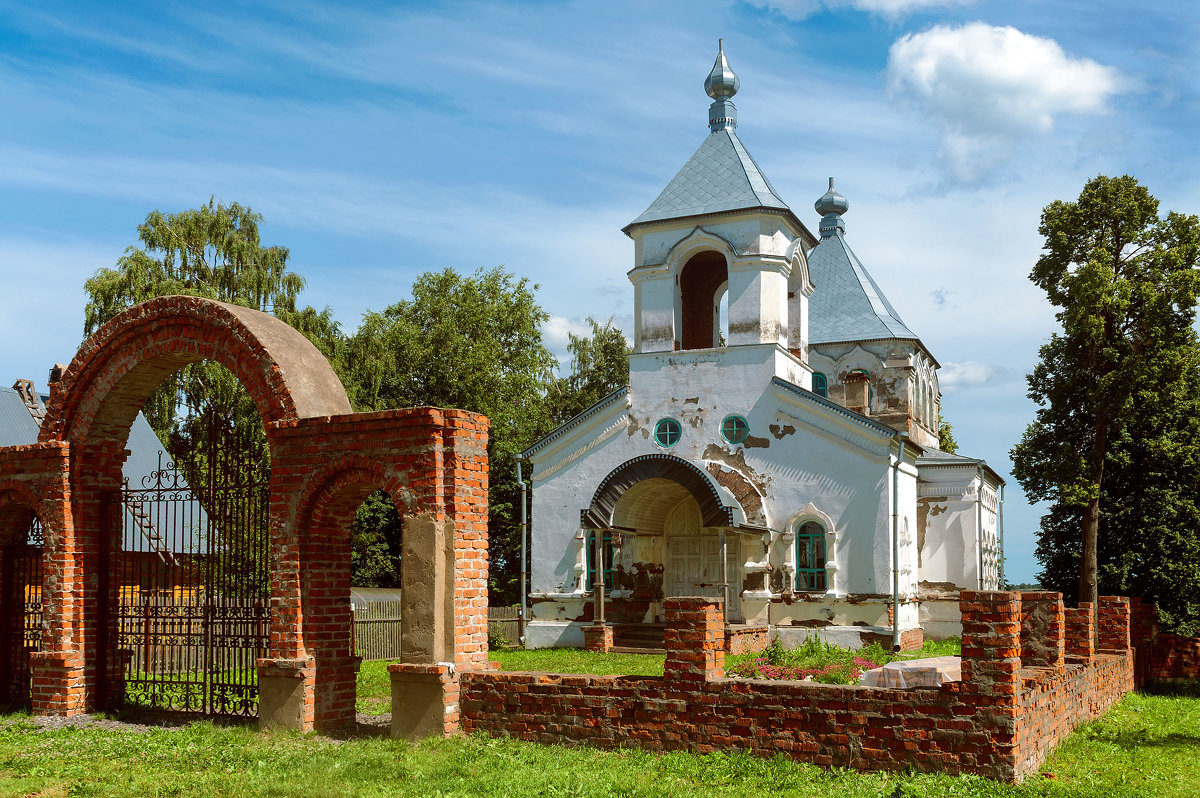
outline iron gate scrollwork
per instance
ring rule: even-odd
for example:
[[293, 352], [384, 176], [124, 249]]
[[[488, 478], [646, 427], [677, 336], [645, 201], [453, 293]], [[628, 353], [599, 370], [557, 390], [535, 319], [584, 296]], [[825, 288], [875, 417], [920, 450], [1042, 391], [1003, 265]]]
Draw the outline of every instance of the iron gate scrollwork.
[[158, 467], [142, 479], [141, 487], [125, 486], [106, 500], [107, 518], [120, 517], [120, 543], [117, 567], [104, 570], [119, 583], [108, 587], [116, 636], [108, 671], [119, 675], [109, 687], [110, 701], [125, 707], [227, 716], [255, 716], [259, 702], [255, 659], [266, 656], [269, 640], [269, 465], [260, 439], [224, 436], [221, 440], [211, 436], [204, 457], [191, 456], [188, 466], [179, 467], [159, 453]]
[[30, 655], [40, 649], [42, 630], [42, 582], [43, 532], [40, 522], [35, 518], [20, 541], [0, 548], [0, 583], [4, 592], [2, 617], [5, 637], [0, 658], [0, 703], [28, 707], [31, 701]]

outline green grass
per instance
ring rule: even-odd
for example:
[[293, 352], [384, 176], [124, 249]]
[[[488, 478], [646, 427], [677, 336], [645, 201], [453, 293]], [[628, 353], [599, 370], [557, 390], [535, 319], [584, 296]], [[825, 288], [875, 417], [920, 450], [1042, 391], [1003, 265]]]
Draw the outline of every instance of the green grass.
[[636, 796], [794, 796], [861, 798], [992, 796], [1020, 798], [1134, 798], [1195, 798], [1200, 779], [1200, 693], [1130, 696], [1103, 719], [1075, 733], [1042, 770], [1056, 777], [1035, 776], [1019, 788], [975, 778], [935, 774], [878, 774], [824, 769], [781, 758], [761, 759], [739, 754], [697, 755], [678, 753], [658, 756], [636, 751], [605, 752], [473, 737], [431, 741], [415, 746], [383, 739], [332, 740], [314, 735], [270, 733], [198, 722], [179, 729], [159, 729], [144, 733], [89, 729], [38, 730], [26, 715], [0, 715], [0, 796], [326, 796]]
[[[663, 675], [665, 655], [600, 653], [568, 648], [530, 649], [494, 649], [489, 653], [490, 660], [499, 662], [502, 670], [605, 675]], [[362, 663], [358, 678], [356, 710], [373, 716], [390, 712], [390, 683], [386, 670], [387, 662], [367, 661]], [[814, 642], [795, 652], [785, 652], [789, 663], [798, 667], [822, 668], [835, 661], [850, 661], [856, 653]], [[959, 654], [959, 639], [938, 642], [928, 641], [921, 650], [894, 656], [884, 652], [877, 646], [868, 649], [880, 664], [891, 660]], [[726, 657], [726, 669], [729, 674], [740, 665], [763, 656], [760, 652]]]

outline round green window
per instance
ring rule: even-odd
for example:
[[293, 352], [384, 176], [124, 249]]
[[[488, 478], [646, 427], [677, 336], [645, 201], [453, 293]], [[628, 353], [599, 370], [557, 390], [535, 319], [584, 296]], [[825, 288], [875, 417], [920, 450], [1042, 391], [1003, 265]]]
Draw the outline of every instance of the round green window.
[[721, 427], [721, 433], [723, 438], [728, 442], [734, 444], [740, 443], [748, 437], [749, 433], [749, 426], [748, 422], [744, 417], [737, 415], [729, 415], [723, 421]]
[[654, 432], [654, 438], [656, 443], [660, 446], [666, 448], [673, 446], [681, 439], [682, 433], [682, 428], [680, 424], [677, 420], [670, 418], [664, 418], [657, 422]]

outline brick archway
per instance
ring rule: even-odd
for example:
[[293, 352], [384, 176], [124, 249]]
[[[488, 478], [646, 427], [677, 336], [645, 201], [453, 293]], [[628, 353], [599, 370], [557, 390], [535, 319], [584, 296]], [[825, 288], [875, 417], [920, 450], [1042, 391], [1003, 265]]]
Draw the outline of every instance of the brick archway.
[[308, 625], [313, 652], [305, 646], [304, 619], [341, 618], [340, 597], [323, 585], [320, 570], [305, 566], [341, 556], [321, 548], [335, 537], [346, 507], [360, 491], [381, 486], [410, 503], [408, 516], [438, 533], [428, 537], [429, 556], [449, 563], [447, 594], [436, 599], [450, 609], [446, 628], [451, 658], [463, 669], [486, 662], [487, 420], [473, 413], [425, 408], [369, 414], [353, 414], [344, 390], [328, 362], [303, 335], [268, 314], [202, 298], [174, 296], [151, 300], [115, 316], [84, 343], [60, 381], [53, 385], [38, 445], [0, 448], [0, 481], [10, 478], [24, 484], [47, 528], [43, 601], [47, 630], [32, 663], [35, 713], [73, 714], [104, 705], [105, 669], [114, 658], [114, 636], [104, 620], [113, 592], [105, 588], [104, 552], [120, 545], [118, 530], [101, 514], [102, 493], [119, 486], [129, 428], [148, 396], [164, 378], [186, 364], [205, 359], [222, 364], [236, 376], [254, 400], [265, 427], [272, 460], [270, 514], [271, 635], [269, 655], [259, 660], [260, 722], [302, 729], [337, 725], [346, 719], [327, 660], [330, 649]]
[[222, 364], [236, 376], [254, 400], [264, 424], [352, 412], [345, 391], [329, 363], [305, 336], [267, 313], [198, 297], [169, 296], [153, 299], [118, 314], [83, 343], [61, 380], [53, 385], [39, 441], [124, 442], [130, 425], [152, 391], [171, 373], [190, 363], [205, 359]]

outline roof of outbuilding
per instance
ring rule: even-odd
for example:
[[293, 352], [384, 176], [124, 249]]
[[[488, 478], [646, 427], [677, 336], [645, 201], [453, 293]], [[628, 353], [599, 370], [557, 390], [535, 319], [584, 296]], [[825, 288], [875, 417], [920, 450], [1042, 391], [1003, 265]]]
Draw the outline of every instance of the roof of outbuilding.
[[[150, 486], [153, 481], [152, 474], [162, 469], [169, 457], [162, 453], [162, 444], [144, 416], [140, 411], [131, 425], [126, 445], [130, 454], [122, 466], [122, 472], [130, 487], [136, 489]], [[15, 389], [0, 387], [0, 446], [29, 445], [37, 443], [40, 428]], [[194, 518], [165, 519], [172, 533], [169, 537], [176, 548], [197, 553], [207, 553], [207, 545], [202, 539], [196, 546], [192, 540], [195, 534], [193, 527], [200, 530], [207, 521], [207, 515], [202, 508], [197, 508]], [[154, 544], [138, 531], [138, 526], [127, 517], [124, 526], [123, 551], [154, 552]], [[38, 394], [43, 404], [49, 399], [46, 394]], [[179, 482], [186, 489], [186, 483], [180, 475]], [[160, 517], [155, 523], [165, 523]]]
[[791, 212], [732, 129], [722, 129], [711, 132], [649, 208], [628, 225], [625, 230], [641, 223], [747, 209], [768, 208]]

